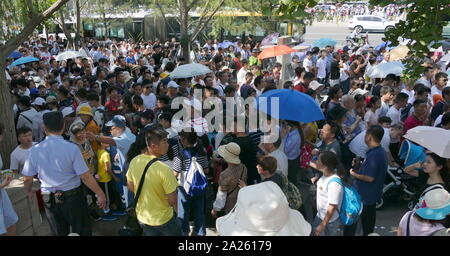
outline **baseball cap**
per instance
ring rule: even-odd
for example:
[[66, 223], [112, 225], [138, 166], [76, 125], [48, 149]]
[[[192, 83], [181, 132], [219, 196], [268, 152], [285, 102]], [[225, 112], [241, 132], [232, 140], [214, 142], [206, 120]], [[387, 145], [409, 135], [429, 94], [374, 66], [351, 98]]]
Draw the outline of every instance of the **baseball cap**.
[[171, 81], [169, 82], [167, 87], [170, 88], [179, 88], [179, 86], [175, 81]]
[[112, 127], [110, 126], [112, 126], [124, 128], [126, 127], [126, 120], [124, 116], [120, 115], [115, 115], [112, 120], [107, 123], [106, 122], [106, 126]]
[[39, 94], [39, 90], [36, 88], [32, 88], [30, 91], [30, 95], [35, 95]]
[[62, 112], [63, 116], [64, 117], [65, 117], [73, 113], [74, 111], [72, 107], [67, 107], [63, 108], [61, 112]]
[[41, 97], [38, 97], [33, 101], [32, 105], [34, 105], [41, 106], [45, 104], [45, 100]]
[[320, 84], [318, 81], [314, 80], [310, 82], [309, 87], [310, 88], [315, 91], [321, 87], [325, 86], [323, 85], [325, 84]]
[[352, 92], [351, 95], [354, 96], [359, 94], [361, 95], [365, 95], [369, 92], [366, 90], [364, 90], [360, 88], [358, 88]]
[[46, 103], [49, 104], [49, 103], [53, 103], [57, 102], [57, 101], [56, 97], [52, 96], [48, 96], [46, 99]]

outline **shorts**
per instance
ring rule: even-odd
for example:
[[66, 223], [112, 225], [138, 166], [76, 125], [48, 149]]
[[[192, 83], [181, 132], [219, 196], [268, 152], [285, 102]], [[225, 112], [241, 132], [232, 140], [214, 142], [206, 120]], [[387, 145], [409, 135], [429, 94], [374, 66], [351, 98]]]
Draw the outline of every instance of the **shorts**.
[[7, 193], [4, 189], [0, 189], [0, 235], [3, 234], [7, 233], [7, 229], [18, 222], [18, 217], [15, 211]]

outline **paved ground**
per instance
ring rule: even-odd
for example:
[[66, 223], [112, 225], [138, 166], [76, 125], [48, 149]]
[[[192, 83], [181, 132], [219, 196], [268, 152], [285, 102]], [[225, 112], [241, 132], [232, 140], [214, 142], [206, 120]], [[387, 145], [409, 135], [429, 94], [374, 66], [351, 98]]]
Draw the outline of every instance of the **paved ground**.
[[[323, 37], [335, 39], [338, 42], [337, 47], [342, 48], [345, 43], [345, 38], [352, 32], [347, 27], [348, 23], [341, 23], [337, 24], [337, 23], [320, 22], [318, 23], [314, 23], [313, 25], [306, 28], [306, 34], [304, 35], [304, 39], [306, 43], [311, 43]], [[382, 33], [369, 33], [369, 43], [374, 46], [378, 45], [382, 43], [382, 37], [385, 35]]]
[[[396, 236], [396, 229], [401, 218], [408, 210], [406, 206], [407, 202], [399, 200], [400, 201], [390, 201], [386, 202], [382, 209], [377, 211], [377, 219], [375, 228], [374, 232], [382, 236]], [[120, 216], [120, 220], [113, 222], [104, 222], [102, 221], [93, 223], [94, 236], [117, 236], [117, 232], [123, 225], [125, 218]], [[207, 229], [207, 236], [217, 236], [217, 233], [215, 229]], [[361, 233], [360, 227], [358, 227], [357, 235]]]

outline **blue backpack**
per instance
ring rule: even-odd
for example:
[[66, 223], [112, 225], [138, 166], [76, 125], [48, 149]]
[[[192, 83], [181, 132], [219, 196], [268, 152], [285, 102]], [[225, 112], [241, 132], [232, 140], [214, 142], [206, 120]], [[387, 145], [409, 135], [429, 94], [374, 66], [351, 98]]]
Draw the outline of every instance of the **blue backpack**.
[[352, 225], [357, 221], [362, 212], [363, 206], [361, 199], [359, 194], [354, 187], [350, 186], [345, 186], [340, 178], [335, 177], [328, 182], [327, 187], [332, 182], [336, 182], [341, 185], [344, 189], [344, 193], [342, 201], [341, 207], [338, 211], [340, 219], [343, 225], [347, 226]]
[[186, 178], [184, 187], [187, 194], [193, 197], [202, 195], [206, 192], [206, 188], [208, 184], [207, 179], [202, 167], [197, 161], [195, 155], [193, 158], [187, 150], [184, 150], [183, 153], [185, 156], [191, 159], [190, 165], [188, 170], [185, 176]]

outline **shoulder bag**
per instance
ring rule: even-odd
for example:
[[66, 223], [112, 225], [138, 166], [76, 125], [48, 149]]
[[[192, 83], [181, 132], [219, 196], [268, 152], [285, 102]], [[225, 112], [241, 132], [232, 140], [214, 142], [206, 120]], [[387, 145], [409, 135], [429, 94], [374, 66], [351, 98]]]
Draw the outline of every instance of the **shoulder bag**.
[[119, 231], [119, 235], [124, 236], [141, 236], [143, 231], [141, 227], [137, 218], [136, 211], [136, 207], [144, 182], [146, 174], [149, 168], [154, 162], [158, 161], [158, 157], [149, 161], [149, 162], [146, 166], [142, 175], [140, 179], [139, 185], [136, 193], [134, 203], [127, 208], [126, 211], [127, 215], [126, 220], [124, 225]]

